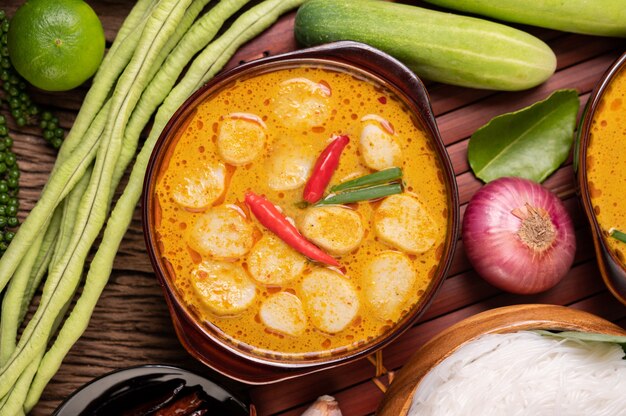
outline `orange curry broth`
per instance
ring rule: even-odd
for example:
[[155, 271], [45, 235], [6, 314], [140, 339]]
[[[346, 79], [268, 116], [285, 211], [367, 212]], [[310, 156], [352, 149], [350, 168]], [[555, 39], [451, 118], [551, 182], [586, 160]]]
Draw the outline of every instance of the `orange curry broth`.
[[587, 154], [587, 177], [593, 209], [610, 251], [614, 253], [621, 263], [626, 267], [626, 244], [608, 236], [609, 230], [614, 228], [626, 233], [626, 164], [624, 160], [626, 156], [626, 71], [622, 69], [606, 88], [593, 117], [590, 130], [591, 134]]
[[[302, 200], [303, 186], [287, 191], [273, 191], [266, 183], [267, 160], [274, 150], [288, 142], [297, 142], [302, 151], [315, 160], [333, 135], [346, 134], [352, 139], [341, 155], [340, 163], [329, 186], [373, 172], [364, 165], [358, 150], [361, 117], [367, 114], [377, 114], [391, 122], [402, 150], [402, 166], [406, 191], [418, 199], [434, 221], [437, 229], [436, 243], [427, 252], [409, 257], [418, 276], [411, 297], [404, 307], [403, 315], [417, 303], [435, 274], [442, 254], [447, 227], [447, 196], [441, 167], [433, 145], [419, 122], [412, 118], [407, 107], [388, 89], [344, 70], [305, 66], [288, 68], [251, 77], [227, 86], [201, 104], [186, 123], [170, 149], [169, 158], [164, 161], [165, 170], [158, 174], [156, 192], [161, 212], [156, 228], [161, 254], [171, 265], [172, 279], [182, 298], [201, 320], [211, 323], [220, 329], [224, 338], [234, 344], [243, 344], [261, 354], [279, 353], [297, 356], [303, 354], [325, 355], [337, 350], [351, 349], [388, 331], [394, 322], [376, 319], [361, 300], [358, 315], [346, 329], [334, 334], [325, 333], [308, 323], [303, 335], [293, 336], [272, 332], [261, 323], [258, 315], [261, 302], [274, 292], [285, 291], [298, 295], [300, 277], [281, 287], [265, 287], [256, 281], [257, 295], [253, 305], [234, 316], [217, 316], [204, 307], [189, 280], [192, 270], [203, 258], [186, 244], [186, 231], [201, 213], [189, 211], [177, 205], [171, 195], [172, 184], [189, 171], [220, 161], [216, 148], [217, 132], [224, 115], [243, 112], [259, 115], [267, 126], [267, 140], [262, 155], [246, 166], [226, 166], [230, 177], [224, 195], [215, 203], [246, 205], [242, 202], [247, 189], [263, 195], [282, 209], [283, 213], [297, 221], [304, 211], [296, 204]], [[305, 78], [329, 86], [331, 90], [329, 118], [321, 125], [310, 127], [286, 127], [271, 109], [281, 82], [292, 78]], [[338, 257], [348, 277], [360, 294], [359, 277], [366, 261], [378, 253], [394, 249], [377, 240], [372, 226], [372, 215], [379, 202], [361, 202], [350, 206], [362, 215], [366, 234], [360, 246], [351, 253]], [[271, 233], [252, 218], [260, 235]], [[308, 261], [303, 275], [321, 264]], [[245, 256], [234, 261], [247, 265]]]

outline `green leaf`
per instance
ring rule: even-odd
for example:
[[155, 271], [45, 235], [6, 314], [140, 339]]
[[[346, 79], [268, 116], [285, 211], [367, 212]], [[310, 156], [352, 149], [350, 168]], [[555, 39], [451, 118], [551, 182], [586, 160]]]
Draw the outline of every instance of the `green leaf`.
[[513, 176], [526, 178], [541, 183], [565, 161], [569, 154], [572, 143], [579, 103], [577, 90], [557, 90], [548, 98], [518, 111], [497, 116], [473, 134], [470, 139], [468, 149], [469, 163], [475, 175], [484, 181], [489, 182], [500, 177]]
[[542, 335], [552, 337], [583, 341], [604, 342], [612, 343], [621, 345], [626, 352], [626, 336], [609, 335], [605, 334], [594, 333], [573, 331], [553, 332], [541, 330], [537, 330], [536, 332]]

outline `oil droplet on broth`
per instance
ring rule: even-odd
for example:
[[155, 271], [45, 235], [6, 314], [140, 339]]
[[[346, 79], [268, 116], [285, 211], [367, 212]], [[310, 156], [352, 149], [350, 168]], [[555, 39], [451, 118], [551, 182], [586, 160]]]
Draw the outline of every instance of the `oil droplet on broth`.
[[622, 99], [620, 98], [615, 98], [611, 103], [611, 107], [610, 107], [612, 111], [616, 111], [620, 109], [622, 104]]

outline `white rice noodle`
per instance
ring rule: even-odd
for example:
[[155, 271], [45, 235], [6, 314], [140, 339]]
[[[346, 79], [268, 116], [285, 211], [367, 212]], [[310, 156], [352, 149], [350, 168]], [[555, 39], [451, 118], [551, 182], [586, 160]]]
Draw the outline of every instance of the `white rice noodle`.
[[575, 415], [612, 416], [626, 416], [626, 362], [622, 348], [617, 344], [554, 339], [531, 332], [485, 335], [459, 349], [433, 369], [422, 381], [414, 395], [409, 416], [505, 415], [510, 416], [571, 416]]

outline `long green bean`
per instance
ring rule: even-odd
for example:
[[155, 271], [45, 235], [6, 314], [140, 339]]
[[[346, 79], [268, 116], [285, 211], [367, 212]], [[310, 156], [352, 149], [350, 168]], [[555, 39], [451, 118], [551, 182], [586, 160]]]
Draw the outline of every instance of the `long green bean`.
[[[109, 278], [113, 265], [114, 258], [123, 237], [129, 225], [141, 192], [148, 161], [155, 143], [166, 123], [182, 102], [204, 82], [221, 69], [239, 47], [268, 27], [283, 13], [302, 4], [303, 0], [270, 0], [262, 3], [241, 15], [223, 35], [209, 46], [196, 58], [185, 76], [160, 107], [155, 117], [155, 121], [149, 136], [136, 159], [127, 185], [112, 212], [105, 228], [102, 240], [89, 269], [83, 291], [72, 311], [60, 331], [54, 343], [42, 360], [26, 400], [25, 409], [30, 410], [37, 402], [46, 384], [56, 372], [68, 351], [85, 330], [96, 303]], [[201, 76], [197, 76], [197, 71], [201, 71]]]
[[[139, 0], [120, 29], [117, 37], [103, 61], [94, 79], [94, 83], [101, 86], [100, 88], [91, 88], [85, 99], [75, 122], [57, 158], [56, 171], [60, 165], [66, 165], [68, 157], [82, 139], [87, 130], [92, 128], [96, 117], [113, 83], [130, 58], [131, 53], [135, 48], [144, 24], [147, 15], [155, 4], [154, 0]], [[13, 254], [14, 261], [9, 265], [8, 270], [13, 270], [0, 275], [0, 293], [4, 287], [14, 271], [17, 264], [26, 254], [26, 250], [32, 250], [32, 242], [20, 245], [18, 237], [18, 243], [12, 245], [20, 248], [19, 252]], [[49, 206], [49, 214], [38, 212], [40, 218], [48, 218], [54, 208]], [[45, 230], [40, 228], [34, 235], [42, 235]], [[72, 175], [75, 179], [81, 172], [80, 167], [77, 175]], [[95, 149], [87, 154], [95, 154]], [[61, 172], [67, 174], [66, 169]], [[23, 230], [20, 234], [27, 234]]]
[[52, 320], [56, 319], [64, 305], [68, 303], [78, 283], [85, 259], [104, 222], [108, 205], [111, 178], [120, 150], [124, 127], [134, 106], [147, 82], [147, 69], [153, 64], [160, 50], [174, 31], [191, 0], [163, 0], [154, 10], [146, 25], [136, 52], [119, 80], [111, 100], [111, 110], [105, 128], [104, 136], [100, 144], [89, 186], [81, 202], [76, 221], [77, 226], [68, 250], [53, 268], [50, 278], [57, 283], [48, 288], [53, 292], [49, 302], [42, 303], [26, 328], [13, 355], [2, 369], [0, 375], [0, 396], [4, 395], [37, 353], [40, 346], [45, 345], [50, 334]]
[[[156, 17], [153, 17], [153, 25], [152, 32], [160, 30], [160, 23], [164, 18], [163, 16], [171, 12], [175, 8], [174, 1], [168, 1], [162, 11], [155, 11]], [[44, 288], [44, 294], [42, 300], [42, 304], [45, 304], [44, 300], [47, 293], [57, 294], [58, 292], [56, 288], [59, 284], [58, 279], [51, 279], [50, 276]], [[52, 268], [50, 275], [61, 277], [65, 271], [66, 263], [60, 261], [61, 264]], [[145, 59], [146, 52], [144, 51], [142, 55], [135, 57], [135, 65], [140, 67], [144, 62], [144, 65], [150, 65], [151, 61]], [[81, 221], [76, 221], [79, 223], [83, 223], [85, 218], [88, 216], [92, 209], [92, 206], [85, 203], [88, 207], [82, 209]], [[133, 84], [134, 79], [132, 75], [126, 77], [126, 85], [123, 94], [125, 94], [127, 89]], [[97, 189], [99, 182], [91, 181], [91, 193], [95, 193], [95, 189]], [[73, 236], [74, 246], [81, 240], [81, 234]], [[65, 253], [64, 258], [71, 257], [71, 252]], [[150, 34], [145, 35], [146, 39], [152, 39], [152, 35]], [[163, 34], [161, 37], [162, 41], [167, 38], [167, 34]], [[83, 249], [91, 244], [85, 243], [82, 245]], [[109, 154], [105, 151], [102, 155], [106, 156]], [[46, 289], [47, 286], [51, 286], [51, 289]], [[100, 162], [102, 165], [102, 158], [100, 158]], [[49, 314], [49, 318], [54, 317]], [[173, 22], [171, 26], [176, 25]], [[89, 198], [84, 198], [85, 200], [89, 200]], [[99, 147], [103, 147], [101, 143]], [[108, 150], [105, 146], [104, 150]], [[105, 135], [107, 132], [105, 129]], [[154, 56], [154, 51], [152, 53]]]
[[16, 347], [18, 329], [24, 318], [33, 295], [34, 289], [39, 283], [47, 266], [47, 259], [51, 252], [50, 248], [54, 242], [61, 218], [61, 211], [59, 208], [53, 216], [45, 234], [41, 234], [35, 241], [31, 249], [23, 259], [10, 282], [4, 295], [0, 323], [0, 366], [4, 365]]
[[30, 386], [35, 375], [44, 353], [43, 349], [26, 368], [11, 389], [5, 396], [0, 404], [0, 416], [13, 416], [24, 410], [24, 403], [28, 393]]
[[[38, 203], [19, 230], [9, 247], [8, 254], [0, 262], [0, 293], [15, 271], [20, 261], [31, 247], [34, 237], [44, 232], [43, 225], [50, 217], [58, 204], [73, 187], [95, 155], [94, 141], [85, 140], [83, 136], [96, 139], [95, 143], [99, 142], [99, 136], [95, 132], [98, 128], [103, 129], [105, 119], [91, 119], [96, 112], [102, 117], [107, 115], [106, 103], [98, 113], [98, 107], [106, 97], [112, 84], [117, 78], [130, 59], [130, 55], [135, 49], [145, 23], [146, 19], [143, 15], [152, 10], [154, 6], [153, 1], [141, 0], [133, 10], [136, 16], [142, 15], [143, 20], [133, 18], [130, 22], [123, 25], [129, 34], [125, 37], [119, 35], [111, 48], [118, 52], [114, 54], [107, 54], [102, 64], [94, 82], [97, 87], [90, 89], [75, 123], [59, 154], [55, 167], [43, 192]], [[70, 158], [74, 148], [72, 144], [79, 140], [77, 154]], [[74, 142], [71, 138], [72, 135], [77, 138]], [[87, 128], [87, 133], [83, 134]]]
[[[116, 189], [128, 166], [136, 154], [140, 134], [157, 107], [161, 104], [171, 87], [168, 80], [161, 76], [157, 78], [157, 75], [166, 72], [166, 68], [179, 67], [172, 85], [190, 59], [201, 47], [188, 57], [178, 55], [178, 61], [171, 62], [170, 58], [180, 46], [186, 42], [187, 32], [193, 30], [199, 23], [193, 23], [209, 0], [194, 0], [187, 10], [175, 33], [170, 38], [160, 54], [159, 60], [164, 65], [154, 65], [150, 70], [148, 77], [151, 81], [142, 94], [125, 128], [123, 143], [111, 184], [112, 189]], [[230, 2], [218, 2], [211, 10], [222, 8], [222, 4]]]
[[36, 260], [24, 295], [22, 299], [18, 321], [22, 323], [27, 313], [29, 306], [37, 288], [38, 288], [44, 275], [47, 271], [53, 253], [56, 240], [56, 236], [60, 225], [61, 211], [59, 207], [59, 212], [54, 214], [46, 232], [44, 238], [39, 254]]
[[[135, 30], [135, 28], [142, 24], [149, 15], [151, 14], [154, 7], [158, 2], [158, 0], [138, 0], [132, 8], [122, 23], [122, 24], [117, 32], [115, 40], [109, 49], [108, 54], [114, 54], [119, 46], [121, 44], [125, 37]], [[102, 64], [98, 69], [102, 71]]]
[[85, 192], [89, 183], [91, 176], [91, 170], [89, 167], [76, 185], [63, 201], [61, 221], [56, 242], [54, 249], [53, 255], [50, 262], [50, 268], [53, 268], [59, 261], [61, 257], [68, 249], [75, 223], [75, 219], [77, 214], [82, 196]]
[[[100, 90], [100, 98], [98, 98], [98, 89], [93, 89], [84, 102], [69, 138], [65, 143], [64, 150], [58, 158], [58, 163], [64, 163], [67, 157], [75, 147], [77, 140], [73, 141], [71, 137], [81, 138], [96, 116], [97, 110], [108, 93], [111, 85], [125, 65], [123, 61], [112, 59], [120, 47], [125, 45], [126, 55], [130, 55], [135, 46], [142, 26], [141, 21], [145, 19], [146, 14], [154, 4], [153, 0], [139, 0], [120, 29], [117, 37], [100, 67], [99, 73], [95, 77], [99, 85], [108, 84], [108, 88]], [[36, 254], [41, 260], [45, 259], [38, 252], [41, 244], [30, 244], [29, 251], [24, 254], [24, 259], [32, 259]], [[11, 319], [10, 325], [7, 320], [7, 314], [3, 313], [2, 325], [11, 327], [10, 333], [15, 323], [21, 322], [22, 316], [17, 320]], [[16, 280], [20, 280], [18, 270], [22, 270], [21, 274], [26, 276], [25, 267], [20, 266], [16, 271], [18, 275]], [[0, 332], [4, 335], [0, 337], [5, 342], [13, 337], [7, 337], [7, 332]], [[134, 40], [126, 38], [134, 31], [138, 32]], [[5, 300], [4, 305], [13, 305]], [[43, 232], [38, 232], [37, 236], [43, 236]], [[43, 273], [39, 272], [35, 274], [41, 277]], [[8, 293], [5, 298], [13, 298]], [[29, 300], [31, 296], [23, 296]], [[8, 290], [11, 294], [16, 292]], [[5, 360], [0, 359], [0, 364]], [[42, 271], [45, 268], [37, 268]], [[6, 347], [1, 350], [7, 351]], [[5, 306], [5, 310], [9, 307]]]
[[103, 132], [110, 105], [110, 100], [101, 109], [90, 127], [89, 133], [72, 154], [68, 158], [64, 164], [59, 167], [55, 175], [51, 175], [38, 201], [22, 224], [5, 253], [0, 260], [0, 292], [2, 291], [37, 236], [45, 232], [44, 226], [50, 219], [58, 205], [80, 179], [95, 156], [99, 141], [99, 137]]
[[140, 133], [143, 129], [156, 109], [163, 101], [188, 63], [194, 55], [209, 43], [214, 37], [224, 22], [251, 0], [223, 0], [218, 3], [195, 23], [188, 31], [172, 51], [161, 68], [154, 77], [144, 92], [127, 125], [123, 148], [119, 163], [124, 169], [116, 169], [121, 176], [135, 154]]
[[115, 82], [130, 60], [140, 38], [147, 20], [158, 1], [154, 0], [138, 0], [121, 27], [111, 47], [101, 63], [92, 83], [95, 87], [90, 88], [85, 97], [72, 127], [59, 151], [55, 165], [55, 170], [62, 165], [81, 141], [94, 120], [96, 115], [104, 104]]
[[61, 218], [61, 211], [60, 207], [54, 214], [45, 234], [40, 248], [31, 271], [29, 278], [20, 284], [26, 284], [23, 288], [16, 282], [14, 287], [14, 281], [20, 281], [19, 274], [16, 272], [4, 295], [0, 329], [0, 348], [3, 352], [3, 358], [0, 362], [0, 366], [3, 365], [7, 358], [12, 352], [16, 346], [17, 330], [23, 321], [29, 308], [30, 303], [34, 295], [36, 289], [39, 285], [47, 269], [54, 250], [54, 246]]
[[[211, 0], [192, 0], [175, 30], [170, 36], [164, 46], [160, 50], [158, 58], [160, 62], [164, 62], [169, 54], [177, 45], [181, 39], [187, 32], [194, 22], [200, 13]], [[161, 64], [147, 68], [147, 79], [152, 80], [157, 72], [161, 70]]]
[[[67, 161], [66, 165], [76, 165], [75, 161], [79, 161], [78, 168], [71, 172], [71, 180], [64, 184], [63, 192], [58, 192], [50, 196], [50, 191], [55, 188], [55, 178], [51, 178], [42, 194], [42, 199], [53, 199], [59, 201], [65, 197], [65, 192], [72, 187], [72, 180], [81, 180], [85, 175], [82, 170], [83, 166], [89, 164], [95, 155], [99, 138], [102, 134], [107, 117], [110, 105], [108, 102], [101, 110], [96, 118], [94, 123], [90, 126], [89, 137], [93, 137], [97, 140], [84, 140], [81, 144], [82, 151], [78, 152]], [[38, 225], [40, 226], [40, 232], [35, 235], [41, 235], [41, 232], [45, 229], [44, 222], [45, 215], [41, 215], [39, 203], [33, 210], [25, 222], [20, 229], [22, 235], [27, 234], [25, 231], [35, 218], [36, 225], [33, 229]], [[13, 249], [19, 246], [19, 236], [17, 235], [10, 247]], [[26, 250], [33, 248], [22, 245]], [[13, 258], [13, 260], [17, 260], [16, 256], [8, 256]], [[20, 261], [12, 263], [16, 266]], [[51, 208], [56, 205], [49, 204]], [[64, 183], [61, 179], [60, 183]]]
[[177, 107], [189, 96], [189, 91], [196, 91], [210, 79], [225, 65], [237, 48], [253, 38], [274, 22], [283, 13], [301, 5], [305, 0], [266, 0], [241, 15], [222, 36], [205, 49], [194, 62], [187, 72], [190, 76], [186, 76], [168, 96], [164, 104], [170, 105], [179, 103]]
[[[57, 264], [63, 254], [67, 252], [70, 245], [70, 238], [74, 233], [76, 228], [80, 230], [81, 224], [76, 224], [76, 215], [81, 197], [84, 195], [91, 176], [86, 173], [83, 177], [66, 198], [64, 202], [65, 208], [61, 228], [61, 232], [52, 262], [53, 265]], [[193, 2], [185, 11], [183, 18], [176, 26], [175, 33], [167, 38], [167, 42], [165, 46], [161, 48], [157, 57], [152, 66], [147, 68], [148, 72], [147, 79], [152, 78], [152, 68], [159, 68], [167, 55], [181, 38], [203, 8], [207, 4], [208, 0], [193, 0]], [[117, 162], [110, 188], [110, 192], [108, 197], [109, 201], [112, 199], [113, 193], [122, 176], [126, 166]], [[129, 149], [126, 152], [122, 151], [120, 157], [125, 153], [129, 163], [135, 153], [137, 139], [134, 146], [122, 146]], [[138, 137], [140, 132], [136, 132]], [[77, 284], [80, 280], [76, 280]]]
[[21, 301], [28, 285], [28, 282], [39, 251], [43, 243], [44, 235], [42, 234], [37, 237], [33, 243], [32, 249], [23, 259], [10, 282], [2, 302], [2, 308], [0, 324], [0, 366], [4, 365], [15, 349], [19, 324], [18, 318], [21, 306]]
[[[14, 416], [18, 414], [23, 414], [24, 410], [24, 404], [33, 379], [38, 369], [40, 363], [45, 352], [45, 344], [39, 352], [20, 375], [18, 379], [7, 394], [0, 401], [0, 416]], [[55, 333], [62, 321], [61, 319], [56, 319], [53, 324], [51, 333]], [[63, 310], [60, 316], [64, 316], [70, 304], [63, 306]]]
[[[72, 181], [81, 176], [84, 168], [89, 162], [85, 164], [78, 163], [74, 160], [68, 161], [69, 156], [79, 142], [85, 147], [90, 147], [82, 139], [85, 132], [99, 122], [95, 121], [96, 114], [101, 114], [100, 109], [108, 94], [111, 86], [125, 66], [135, 48], [143, 27], [142, 21], [146, 19], [145, 15], [150, 11], [154, 4], [154, 0], [139, 0], [120, 29], [120, 34], [114, 42], [109, 52], [104, 59], [93, 82], [100, 87], [90, 89], [72, 128], [59, 154], [55, 168], [51, 176], [61, 176], [65, 181], [69, 181], [70, 189], [73, 185]], [[13, 247], [5, 259], [11, 258], [11, 261], [0, 262], [0, 291], [1, 293], [21, 260], [32, 245], [32, 237], [43, 233], [42, 224], [48, 221], [60, 199], [53, 198], [41, 198], [52, 203], [47, 206], [34, 211], [38, 214], [28, 217], [37, 217], [40, 221], [32, 226], [20, 227], [16, 241], [12, 242]], [[72, 175], [69, 171], [70, 166], [78, 166], [78, 172]], [[45, 188], [55, 188], [55, 186], [49, 185]], [[87, 151], [82, 157], [91, 153]], [[26, 238], [21, 236], [31, 234]]]
[[[139, 0], [123, 23], [113, 44], [100, 66], [99, 71], [94, 80], [97, 80], [99, 85], [106, 84], [108, 88], [91, 89], [83, 104], [71, 131], [66, 140], [57, 160], [57, 164], [63, 164], [91, 125], [111, 86], [125, 65], [124, 60], [114, 59], [117, 51], [121, 47], [130, 60], [130, 54], [134, 49], [145, 20], [146, 15], [151, 9], [154, 4], [154, 0]], [[127, 38], [134, 32], [139, 32], [133, 37]], [[34, 246], [30, 245], [29, 250], [33, 252]], [[36, 235], [43, 235], [42, 230]], [[28, 253], [23, 253], [25, 258]], [[0, 281], [5, 280], [0, 277]]]

